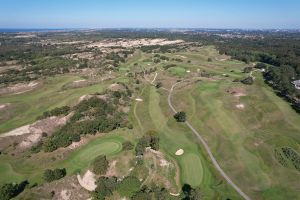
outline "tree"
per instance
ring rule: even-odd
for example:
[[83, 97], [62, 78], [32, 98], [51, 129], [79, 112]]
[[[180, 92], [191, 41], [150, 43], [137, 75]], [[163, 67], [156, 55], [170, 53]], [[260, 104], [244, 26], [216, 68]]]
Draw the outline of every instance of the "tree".
[[105, 155], [101, 155], [97, 157], [96, 157], [93, 163], [93, 169], [94, 173], [100, 175], [98, 174], [102, 174], [106, 173], [106, 172], [108, 168], [109, 164], [108, 160], [107, 160]]
[[28, 181], [24, 181], [19, 184], [10, 184], [12, 183], [2, 185], [0, 188], [0, 199], [3, 200], [8, 200], [16, 196], [22, 192], [29, 183]]
[[175, 120], [178, 122], [185, 122], [186, 120], [186, 113], [184, 112], [177, 112], [174, 116]]
[[212, 58], [208, 58], [207, 60], [208, 62], [212, 62]]

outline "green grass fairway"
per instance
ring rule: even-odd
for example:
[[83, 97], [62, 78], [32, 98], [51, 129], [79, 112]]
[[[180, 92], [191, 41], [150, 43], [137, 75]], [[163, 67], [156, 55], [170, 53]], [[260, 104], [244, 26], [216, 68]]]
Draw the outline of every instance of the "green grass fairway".
[[8, 95], [0, 97], [0, 104], [5, 103], [10, 103], [16, 107], [12, 117], [4, 122], [0, 124], [0, 133], [6, 132], [10, 130], [35, 121], [37, 117], [46, 111], [52, 109], [56, 107], [60, 107], [66, 105], [72, 105], [77, 102], [79, 97], [83, 95], [103, 91], [108, 84], [108, 82], [80, 88], [66, 89], [62, 89], [63, 86], [81, 78], [77, 76], [55, 76], [57, 77], [48, 78], [45, 80], [42, 87], [36, 90], [17, 95]]

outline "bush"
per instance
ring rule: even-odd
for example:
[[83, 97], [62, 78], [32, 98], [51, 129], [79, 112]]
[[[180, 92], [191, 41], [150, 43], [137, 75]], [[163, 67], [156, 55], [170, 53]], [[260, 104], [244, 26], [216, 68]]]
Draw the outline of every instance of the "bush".
[[127, 141], [126, 141], [122, 143], [122, 149], [125, 151], [131, 150], [135, 147], [134, 146], [131, 142]]
[[44, 171], [43, 177], [45, 181], [50, 182], [55, 181], [53, 180], [58, 180], [62, 178], [66, 175], [66, 169], [64, 168], [60, 169], [53, 169], [55, 170], [48, 169]]
[[186, 120], [186, 113], [184, 112], [179, 112], [175, 114], [174, 117], [177, 122], [185, 122]]
[[250, 73], [252, 71], [252, 67], [246, 67], [243, 69], [243, 73]]
[[106, 156], [102, 155], [101, 155], [97, 157], [96, 157], [93, 163], [93, 171], [94, 173], [100, 175], [98, 174], [102, 174], [106, 173], [107, 169], [108, 169], [109, 163], [107, 159], [106, 160]]
[[242, 82], [242, 83], [247, 85], [251, 85], [255, 82], [254, 81], [252, 77], [248, 77], [240, 81]]

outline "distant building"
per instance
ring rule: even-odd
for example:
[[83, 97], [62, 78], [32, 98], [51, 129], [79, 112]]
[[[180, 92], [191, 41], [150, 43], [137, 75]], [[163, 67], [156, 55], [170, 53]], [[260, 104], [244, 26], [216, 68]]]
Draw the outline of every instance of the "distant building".
[[300, 90], [300, 80], [297, 80], [292, 82], [295, 86], [296, 89]]

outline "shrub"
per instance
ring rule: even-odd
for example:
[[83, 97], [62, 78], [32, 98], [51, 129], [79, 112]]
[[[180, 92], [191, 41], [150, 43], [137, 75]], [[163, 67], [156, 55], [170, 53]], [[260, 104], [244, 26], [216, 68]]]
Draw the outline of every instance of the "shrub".
[[131, 150], [135, 147], [134, 146], [131, 142], [127, 141], [126, 141], [122, 143], [122, 149], [125, 151]]
[[60, 169], [53, 169], [55, 170], [48, 169], [44, 171], [43, 177], [45, 181], [50, 182], [55, 181], [53, 180], [58, 180], [62, 178], [66, 175], [66, 169], [64, 168]]
[[107, 171], [109, 164], [108, 159], [107, 161], [106, 156], [103, 155], [99, 155], [101, 156], [96, 157], [93, 163], [93, 169], [94, 173], [100, 175], [98, 174], [103, 174]]
[[252, 77], [248, 77], [240, 81], [242, 82], [242, 83], [247, 85], [251, 85], [255, 82], [254, 81]]

